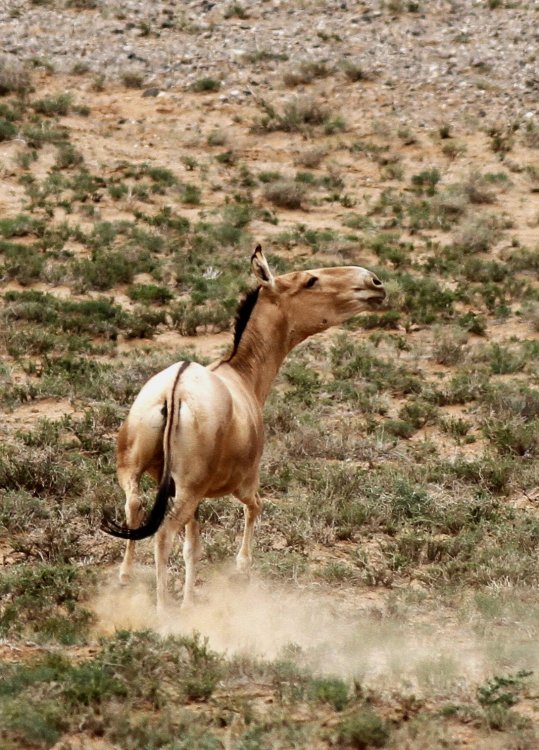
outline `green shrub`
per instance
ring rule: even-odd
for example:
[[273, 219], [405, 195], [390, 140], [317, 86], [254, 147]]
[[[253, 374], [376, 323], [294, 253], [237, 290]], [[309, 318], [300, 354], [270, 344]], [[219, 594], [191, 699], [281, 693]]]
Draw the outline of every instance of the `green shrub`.
[[11, 533], [27, 532], [30, 525], [35, 525], [39, 526], [45, 521], [50, 518], [50, 509], [42, 502], [40, 498], [33, 495], [24, 490], [13, 490], [3, 489], [0, 493], [0, 527]]
[[[49, 700], [46, 704], [43, 700], [36, 706], [34, 702], [11, 700], [7, 699], [0, 709], [0, 717], [3, 729], [2, 733], [7, 741], [22, 742], [28, 747], [51, 747], [55, 745], [67, 727], [65, 712], [57, 701]], [[10, 743], [7, 748], [18, 746]]]
[[264, 116], [258, 120], [254, 127], [255, 131], [271, 132], [275, 131], [294, 132], [300, 132], [313, 127], [326, 125], [330, 119], [330, 114], [325, 107], [309, 97], [299, 97], [286, 102], [280, 114], [269, 102], [262, 100], [258, 103], [264, 112]]
[[42, 236], [44, 229], [44, 221], [25, 214], [20, 214], [13, 218], [0, 219], [0, 235], [6, 238], [19, 237], [23, 237], [31, 235]]
[[[239, 157], [236, 151], [230, 149], [220, 154], [216, 155], [216, 160], [221, 164], [229, 166], [234, 166], [237, 162]], [[247, 178], [247, 182], [251, 182], [248, 176]]]
[[404, 293], [404, 298], [402, 306], [403, 310], [409, 313], [412, 321], [419, 323], [430, 324], [435, 322], [441, 317], [451, 317], [456, 297], [455, 293], [448, 289], [443, 289], [435, 279], [426, 277], [414, 277], [408, 274], [402, 274], [398, 279]]
[[82, 154], [70, 144], [66, 143], [59, 146], [55, 162], [55, 167], [60, 170], [69, 168], [79, 166], [83, 163], [84, 159]]
[[15, 137], [17, 133], [17, 129], [15, 125], [10, 121], [4, 118], [5, 117], [0, 117], [0, 142], [4, 141], [11, 140]]
[[391, 358], [378, 356], [370, 344], [356, 343], [344, 335], [336, 339], [330, 351], [332, 370], [335, 379], [342, 380], [354, 380], [358, 383], [368, 383], [369, 387], [378, 391], [389, 390], [394, 394], [420, 393], [421, 389], [421, 384], [415, 373], [400, 365], [394, 363]]
[[414, 249], [409, 243], [405, 243], [399, 240], [398, 235], [383, 232], [377, 235], [369, 242], [369, 246], [379, 259], [391, 262], [396, 268], [401, 267], [409, 264], [410, 251]]
[[348, 687], [343, 681], [337, 678], [331, 678], [327, 677], [312, 680], [308, 686], [308, 696], [312, 699], [331, 705], [337, 711], [342, 711], [349, 702]]
[[[78, 301], [70, 299], [63, 300], [36, 290], [26, 292], [10, 292], [5, 296], [8, 303], [5, 315], [8, 320], [18, 322], [29, 321], [46, 326], [56, 332], [64, 332], [72, 334], [86, 334], [114, 339], [122, 331], [128, 335], [132, 329], [137, 327], [138, 312], [128, 313], [108, 299], [102, 297]], [[160, 322], [162, 318], [161, 313], [156, 313]]]
[[191, 89], [196, 92], [200, 93], [213, 92], [217, 91], [221, 86], [221, 81], [216, 79], [210, 78], [201, 78], [196, 81], [191, 85]]
[[127, 293], [132, 300], [146, 304], [151, 304], [153, 303], [162, 305], [167, 303], [173, 298], [173, 294], [167, 288], [149, 284], [137, 284], [128, 288]]
[[414, 188], [420, 192], [425, 192], [429, 195], [434, 195], [436, 186], [441, 179], [441, 174], [437, 168], [433, 168], [426, 170], [424, 170], [417, 174], [412, 176], [411, 181]]
[[7, 277], [11, 279], [16, 279], [23, 287], [42, 278], [45, 266], [45, 257], [33, 246], [11, 243], [0, 243], [0, 252], [2, 252], [4, 259], [3, 270]]
[[31, 105], [35, 112], [47, 116], [64, 116], [69, 113], [73, 102], [72, 95], [68, 93], [64, 93], [34, 101]]
[[22, 565], [12, 566], [0, 574], [0, 598], [3, 603], [2, 612], [0, 616], [0, 632], [4, 634], [25, 634], [44, 641], [50, 640], [66, 644], [75, 643], [85, 638], [92, 619], [91, 613], [80, 604], [89, 595], [89, 585], [93, 584], [95, 574], [67, 565], [53, 565], [34, 562], [30, 565]]
[[63, 692], [63, 697], [67, 705], [73, 710], [81, 710], [83, 706], [100, 705], [113, 698], [125, 698], [129, 693], [129, 689], [123, 681], [113, 674], [112, 670], [98, 662], [83, 663], [72, 669], [68, 675]]
[[352, 532], [358, 529], [369, 517], [370, 511], [362, 501], [364, 482], [364, 475], [353, 467], [338, 463], [334, 465], [330, 464], [315, 476], [311, 472], [311, 467], [305, 466], [301, 474], [301, 478], [307, 492], [307, 498], [304, 511], [309, 524], [322, 528], [327, 527], [334, 529], [337, 538], [348, 538]]
[[350, 82], [368, 81], [373, 79], [374, 75], [372, 72], [367, 70], [362, 64], [349, 60], [344, 60], [340, 67], [349, 83]]
[[360, 750], [365, 750], [371, 747], [384, 747], [389, 738], [389, 731], [385, 722], [375, 713], [372, 710], [366, 709], [349, 716], [338, 725], [337, 737], [339, 743]]
[[428, 424], [431, 424], [437, 420], [437, 416], [438, 408], [432, 403], [422, 399], [410, 399], [399, 411], [399, 418], [412, 424], [415, 429], [419, 429]]
[[489, 384], [489, 376], [484, 368], [476, 367], [465, 367], [458, 370], [452, 375], [450, 380], [437, 395], [437, 400], [440, 405], [447, 405], [465, 403], [479, 399], [481, 399], [488, 390]]
[[21, 134], [28, 147], [36, 149], [40, 149], [46, 144], [50, 144], [59, 145], [68, 141], [68, 133], [66, 129], [57, 125], [53, 122], [42, 121], [40, 122], [25, 124], [21, 127]]
[[195, 185], [191, 184], [187, 184], [183, 186], [181, 193], [181, 199], [183, 203], [191, 205], [199, 205], [201, 202], [201, 191], [199, 187]]
[[464, 359], [466, 352], [467, 334], [458, 328], [449, 328], [441, 327], [434, 330], [433, 356], [436, 362], [448, 366], [452, 366], [460, 362]]
[[381, 313], [362, 314], [357, 320], [357, 322], [362, 328], [367, 330], [374, 329], [398, 329], [401, 316], [399, 310], [387, 310]]
[[481, 336], [486, 335], [486, 319], [481, 315], [471, 312], [469, 312], [459, 317], [457, 320], [458, 325], [468, 332]]
[[[508, 493], [516, 467], [513, 459], [487, 455], [470, 461], [459, 456], [452, 461], [441, 461], [429, 469], [428, 475], [430, 480], [450, 486], [455, 480], [466, 483], [473, 487], [479, 487], [490, 493], [499, 494]], [[469, 424], [458, 427], [460, 435], [465, 430], [469, 429]]]
[[108, 289], [119, 284], [131, 284], [135, 273], [135, 268], [129, 258], [123, 252], [109, 251], [95, 253], [91, 259], [84, 259], [77, 262], [74, 266], [74, 271], [83, 284], [91, 289], [102, 290]]
[[475, 283], [501, 282], [505, 280], [510, 273], [510, 269], [507, 265], [494, 261], [484, 261], [478, 258], [467, 258], [462, 269], [462, 275], [469, 281]]
[[382, 427], [383, 431], [395, 437], [406, 439], [410, 438], [416, 431], [414, 425], [407, 421], [400, 419], [388, 419], [383, 422]]
[[69, 462], [59, 449], [50, 447], [30, 451], [26, 450], [21, 450], [20, 446], [11, 445], [2, 447], [0, 454], [0, 483], [3, 488], [10, 490], [24, 490], [35, 495], [64, 496], [75, 497], [84, 490], [84, 475], [80, 468]]
[[522, 670], [513, 675], [501, 676], [495, 676], [477, 689], [477, 700], [483, 706], [501, 705], [509, 709], [519, 701], [524, 687], [524, 680], [532, 675], [532, 671]]
[[185, 302], [181, 302], [171, 308], [170, 313], [174, 326], [185, 336], [197, 336], [199, 328], [210, 329], [217, 331], [227, 330], [232, 322], [232, 311], [225, 308], [220, 304], [204, 305], [199, 305], [193, 304], [190, 300]]
[[534, 420], [539, 418], [539, 389], [517, 381], [518, 382], [497, 383], [490, 387], [485, 394], [484, 399], [485, 405], [491, 409], [498, 417], [504, 416], [508, 418], [515, 417], [520, 417], [527, 421]]
[[539, 419], [528, 421], [523, 420], [522, 417], [502, 418], [493, 416], [485, 419], [482, 426], [482, 430], [485, 435], [502, 455], [516, 455], [530, 458], [539, 455]]
[[66, 7], [71, 8], [78, 10], [89, 10], [97, 8], [99, 4], [99, 0], [66, 0]]

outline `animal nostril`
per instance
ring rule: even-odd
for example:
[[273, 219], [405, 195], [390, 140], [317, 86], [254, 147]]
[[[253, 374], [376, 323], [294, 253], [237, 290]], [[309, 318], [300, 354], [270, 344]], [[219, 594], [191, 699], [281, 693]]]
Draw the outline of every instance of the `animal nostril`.
[[372, 281], [375, 287], [376, 286], [381, 286], [383, 285], [381, 281], [378, 278], [374, 277], [373, 277]]

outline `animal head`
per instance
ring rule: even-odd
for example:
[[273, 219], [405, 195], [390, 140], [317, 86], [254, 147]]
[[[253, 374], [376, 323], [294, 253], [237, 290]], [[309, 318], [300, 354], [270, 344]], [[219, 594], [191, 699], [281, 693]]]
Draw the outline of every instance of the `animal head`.
[[373, 272], [358, 266], [348, 266], [316, 269], [289, 273], [274, 277], [259, 244], [251, 259], [252, 270], [260, 285], [260, 298], [270, 301], [282, 311], [290, 322], [290, 343], [294, 345], [305, 338], [313, 334], [339, 324], [362, 312], [379, 308], [387, 296], [382, 282]]

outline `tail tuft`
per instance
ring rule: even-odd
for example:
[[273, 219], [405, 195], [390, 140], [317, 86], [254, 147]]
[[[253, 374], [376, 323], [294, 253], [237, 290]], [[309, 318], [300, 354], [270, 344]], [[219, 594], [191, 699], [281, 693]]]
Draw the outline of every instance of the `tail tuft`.
[[141, 540], [152, 536], [156, 533], [164, 519], [170, 505], [169, 500], [175, 493], [175, 488], [173, 478], [166, 479], [164, 478], [159, 488], [154, 504], [142, 525], [136, 529], [132, 529], [115, 521], [108, 512], [104, 513], [101, 524], [101, 530], [110, 535], [116, 537], [131, 540]]

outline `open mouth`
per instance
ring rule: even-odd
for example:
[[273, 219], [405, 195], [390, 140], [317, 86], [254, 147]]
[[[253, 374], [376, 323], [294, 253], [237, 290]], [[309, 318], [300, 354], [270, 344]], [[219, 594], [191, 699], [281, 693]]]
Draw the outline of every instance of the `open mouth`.
[[386, 300], [385, 295], [384, 297], [378, 296], [377, 297], [373, 297], [368, 299], [368, 305], [375, 308], [379, 308], [383, 306]]

